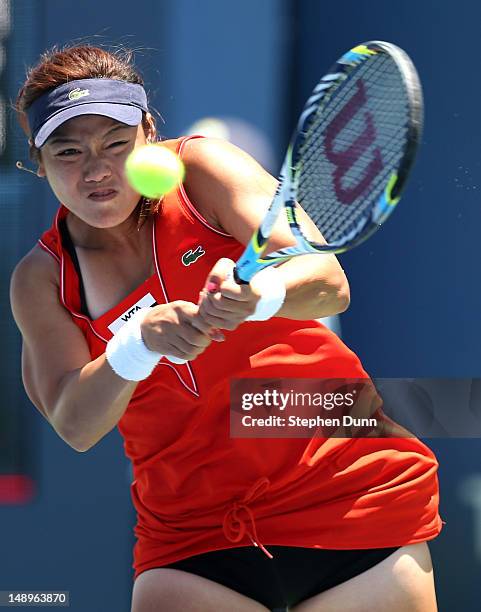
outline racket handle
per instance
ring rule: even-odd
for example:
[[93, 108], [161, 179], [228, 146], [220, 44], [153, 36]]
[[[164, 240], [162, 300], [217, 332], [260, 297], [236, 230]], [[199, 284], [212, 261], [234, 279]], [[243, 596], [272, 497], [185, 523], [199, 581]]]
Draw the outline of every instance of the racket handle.
[[237, 271], [237, 266], [236, 266], [233, 271], [232, 276], [234, 280], [238, 285], [249, 284], [249, 281], [246, 281], [240, 278]]
[[[188, 361], [187, 360], [173, 356], [166, 355], [165, 357], [172, 363], [180, 365], [184, 364]], [[214, 293], [218, 290], [218, 286], [217, 286], [213, 283], [212, 282], [212, 286], [208, 287], [208, 289], [210, 293]], [[244, 284], [244, 281], [240, 281], [236, 279], [235, 274], [236, 274], [235, 269], [234, 269], [233, 273], [230, 273], [229, 276], [234, 278], [238, 284]], [[199, 301], [199, 305], [201, 301], [201, 299], [200, 298]]]

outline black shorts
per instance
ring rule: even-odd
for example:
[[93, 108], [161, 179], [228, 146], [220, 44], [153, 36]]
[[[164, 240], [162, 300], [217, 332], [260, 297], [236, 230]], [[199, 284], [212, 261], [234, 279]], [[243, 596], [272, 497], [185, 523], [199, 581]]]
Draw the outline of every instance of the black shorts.
[[190, 557], [163, 567], [181, 570], [201, 576], [221, 584], [262, 604], [271, 610], [283, 610], [345, 581], [374, 566], [393, 553], [397, 548], [364, 549], [360, 550], [332, 550], [268, 545], [267, 549], [273, 555], [273, 559], [268, 558], [261, 550], [255, 547], [241, 547], [215, 551]]

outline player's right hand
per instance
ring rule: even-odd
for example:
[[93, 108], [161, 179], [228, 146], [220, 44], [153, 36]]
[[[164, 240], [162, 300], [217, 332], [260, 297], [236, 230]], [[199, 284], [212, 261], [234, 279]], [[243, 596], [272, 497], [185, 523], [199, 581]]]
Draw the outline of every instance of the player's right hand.
[[197, 317], [199, 306], [187, 301], [178, 300], [167, 304], [152, 307], [145, 317], [141, 325], [142, 338], [147, 348], [165, 355], [173, 356], [190, 361], [199, 356], [210, 344], [212, 340], [223, 341], [223, 336], [220, 332], [214, 331], [205, 323]]

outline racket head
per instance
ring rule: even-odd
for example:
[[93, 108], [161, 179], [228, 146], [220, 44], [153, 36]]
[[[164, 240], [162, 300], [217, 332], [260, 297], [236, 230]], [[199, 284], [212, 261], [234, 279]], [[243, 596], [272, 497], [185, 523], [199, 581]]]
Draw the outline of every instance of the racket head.
[[[237, 264], [234, 275], [238, 283], [248, 283], [253, 275], [265, 267], [282, 262], [294, 256], [312, 253], [341, 253], [357, 246], [373, 234], [394, 210], [404, 188], [420, 142], [423, 123], [423, 100], [421, 84], [414, 64], [403, 50], [392, 43], [381, 41], [370, 41], [352, 48], [337, 61], [315, 87], [300, 116], [288, 147], [279, 178], [277, 191], [260, 227], [254, 234]], [[263, 256], [273, 226], [283, 207], [297, 244]], [[297, 201], [327, 240], [325, 244], [311, 240], [300, 220]]]
[[[299, 233], [300, 243], [307, 253], [315, 251], [341, 253], [356, 246], [371, 236], [392, 213], [401, 196], [414, 161], [422, 133], [423, 119], [423, 100], [421, 84], [415, 67], [407, 54], [394, 44], [382, 41], [371, 41], [359, 45], [343, 55], [331, 68], [314, 89], [301, 114], [290, 145], [291, 164], [284, 182], [287, 193], [288, 217], [294, 234]], [[328, 244], [322, 244], [307, 240], [296, 214], [296, 199], [320, 230]]]

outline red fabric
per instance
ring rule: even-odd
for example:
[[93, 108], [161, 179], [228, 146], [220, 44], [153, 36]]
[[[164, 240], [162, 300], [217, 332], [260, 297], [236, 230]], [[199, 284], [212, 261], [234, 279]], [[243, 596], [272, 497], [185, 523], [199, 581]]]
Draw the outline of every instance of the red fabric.
[[[432, 539], [439, 533], [443, 524], [438, 513], [438, 464], [432, 450], [415, 438], [319, 439], [230, 439], [229, 434], [229, 377], [364, 378], [368, 376], [355, 354], [321, 323], [274, 318], [267, 322], [248, 323], [227, 334], [225, 343], [214, 343], [191, 364], [176, 366], [163, 359], [148, 379], [140, 382], [119, 424], [127, 456], [132, 460], [134, 477], [131, 489], [137, 516], [134, 562], [135, 574], [191, 556], [218, 549], [254, 544], [349, 549], [400, 546]], [[149, 292], [159, 304], [179, 299], [195, 302], [212, 265], [222, 256], [236, 259], [244, 248], [235, 239], [208, 226], [193, 207], [183, 190], [168, 195], [155, 223], [152, 243], [157, 272], [117, 305], [93, 322], [80, 313], [79, 281], [68, 253], [61, 247], [57, 221], [68, 214], [66, 207], [59, 207], [54, 225], [41, 236], [40, 244], [58, 260], [61, 268], [60, 298], [87, 339], [93, 359], [102, 354], [112, 334], [108, 326]], [[186, 267], [182, 262], [182, 255], [201, 246], [205, 254]], [[184, 141], [179, 139], [175, 144], [180, 152]]]

